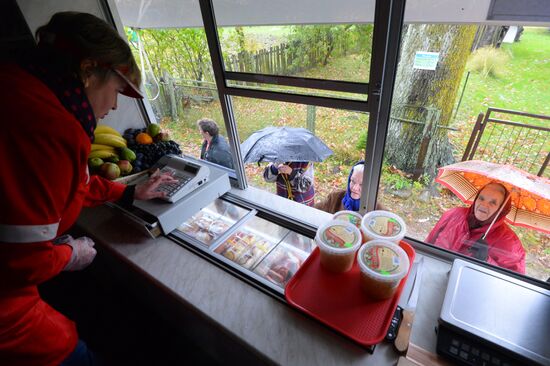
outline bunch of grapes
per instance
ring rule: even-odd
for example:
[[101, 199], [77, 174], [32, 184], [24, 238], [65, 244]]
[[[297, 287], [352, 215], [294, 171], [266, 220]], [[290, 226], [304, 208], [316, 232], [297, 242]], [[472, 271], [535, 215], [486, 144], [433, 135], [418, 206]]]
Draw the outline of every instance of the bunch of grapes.
[[136, 156], [136, 160], [132, 163], [134, 168], [133, 172], [137, 173], [150, 168], [163, 156], [168, 154], [181, 155], [182, 152], [176, 142], [172, 140], [168, 141], [158, 141], [151, 144], [137, 144], [135, 140], [135, 136], [140, 133], [146, 131], [146, 129], [128, 129], [123, 136], [127, 141], [129, 148], [135, 152]]

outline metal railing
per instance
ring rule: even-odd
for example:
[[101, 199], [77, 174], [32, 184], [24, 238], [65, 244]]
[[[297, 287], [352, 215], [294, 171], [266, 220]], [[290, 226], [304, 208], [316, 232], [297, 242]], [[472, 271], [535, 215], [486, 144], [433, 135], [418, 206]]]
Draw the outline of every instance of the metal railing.
[[547, 121], [550, 127], [550, 116], [489, 107], [485, 114], [479, 114], [461, 161], [477, 159], [502, 164], [509, 164], [542, 177], [550, 161], [550, 128], [532, 124], [518, 122], [518, 120], [537, 120]]

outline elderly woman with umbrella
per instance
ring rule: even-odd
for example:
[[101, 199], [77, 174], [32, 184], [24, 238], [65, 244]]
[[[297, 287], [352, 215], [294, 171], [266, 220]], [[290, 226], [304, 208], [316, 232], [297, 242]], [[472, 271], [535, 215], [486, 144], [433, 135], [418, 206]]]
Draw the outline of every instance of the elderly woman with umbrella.
[[550, 230], [550, 207], [548, 203], [550, 196], [548, 179], [537, 177], [511, 166], [506, 166], [480, 161], [467, 161], [441, 168], [436, 181], [444, 185], [455, 193], [463, 201], [472, 206], [454, 208], [445, 212], [427, 237], [426, 242], [523, 274], [525, 273], [525, 251], [519, 238], [505, 222], [547, 232]]
[[333, 153], [318, 137], [305, 128], [277, 127], [267, 127], [252, 134], [241, 146], [244, 162], [260, 162], [264, 161], [271, 162], [265, 169], [263, 175], [264, 179], [269, 182], [275, 182], [278, 195], [309, 206], [314, 206], [313, 162], [321, 162]]

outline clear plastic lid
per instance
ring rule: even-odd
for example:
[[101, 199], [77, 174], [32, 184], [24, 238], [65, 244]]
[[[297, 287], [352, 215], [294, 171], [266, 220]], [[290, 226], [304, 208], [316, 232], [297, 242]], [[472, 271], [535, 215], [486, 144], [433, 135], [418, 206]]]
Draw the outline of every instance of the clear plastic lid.
[[347, 254], [356, 251], [361, 244], [361, 240], [362, 238], [360, 230], [354, 225], [349, 222], [341, 220], [332, 220], [327, 223], [318, 229], [315, 239], [321, 250], [335, 254]]
[[361, 227], [362, 215], [359, 213], [354, 211], [344, 210], [343, 211], [339, 211], [334, 214], [333, 217], [334, 220], [341, 220], [346, 221], [351, 223], [360, 229]]
[[401, 280], [407, 273], [410, 265], [408, 256], [402, 248], [396, 244], [385, 240], [374, 240], [366, 243], [360, 248], [357, 257], [360, 268], [363, 273], [377, 280], [385, 282]]
[[399, 216], [391, 212], [379, 210], [367, 212], [363, 218], [361, 224], [361, 229], [366, 235], [374, 240], [387, 240], [397, 242], [401, 240], [405, 236], [406, 230], [406, 224]]

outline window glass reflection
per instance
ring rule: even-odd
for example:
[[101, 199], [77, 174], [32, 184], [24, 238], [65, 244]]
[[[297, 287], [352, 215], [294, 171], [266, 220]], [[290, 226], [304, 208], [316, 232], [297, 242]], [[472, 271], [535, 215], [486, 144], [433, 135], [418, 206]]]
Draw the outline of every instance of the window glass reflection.
[[[504, 26], [450, 25], [444, 24], [408, 24], [404, 29], [389, 128], [384, 155], [384, 163], [378, 195], [378, 203], [401, 216], [407, 222], [408, 236], [474, 258], [546, 281], [550, 274], [549, 264], [550, 237], [534, 218], [550, 215], [547, 189], [549, 172], [544, 169], [544, 162], [550, 151], [548, 144], [550, 133], [550, 108], [547, 104], [534, 102], [542, 89], [533, 92], [531, 86], [543, 83], [550, 70], [539, 51], [541, 47], [550, 50], [550, 35], [536, 28], [515, 29], [515, 37], [505, 37], [512, 27]], [[471, 166], [450, 180], [445, 181], [441, 169], [464, 159], [473, 161]], [[508, 172], [474, 176], [473, 171], [490, 165], [508, 166]], [[516, 174], [527, 178], [528, 184], [505, 183], [504, 178]], [[526, 189], [537, 184], [537, 196]], [[546, 99], [550, 94], [543, 92]]]

